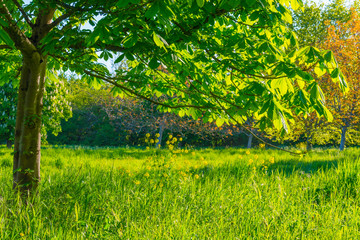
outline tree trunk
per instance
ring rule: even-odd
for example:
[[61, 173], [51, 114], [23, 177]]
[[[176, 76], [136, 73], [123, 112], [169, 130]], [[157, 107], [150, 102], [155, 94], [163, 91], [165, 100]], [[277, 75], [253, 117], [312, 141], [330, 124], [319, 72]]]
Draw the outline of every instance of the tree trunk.
[[310, 137], [311, 136], [307, 136], [306, 143], [306, 151], [311, 151], [312, 149], [312, 143], [311, 142], [312, 136]]
[[247, 148], [250, 149], [252, 145], [253, 136], [254, 135], [250, 134], [248, 139]]
[[341, 131], [341, 139], [340, 146], [340, 150], [343, 151], [345, 147], [346, 134], [347, 128], [346, 126], [342, 126]]
[[33, 52], [29, 55], [23, 54], [23, 65], [22, 69], [18, 96], [17, 113], [15, 130], [13, 178], [13, 187], [20, 190], [23, 193], [30, 193], [30, 190], [35, 190], [40, 180], [40, 158], [41, 136], [40, 132], [42, 123], [41, 120], [42, 115], [43, 97], [45, 82], [46, 67], [47, 59], [38, 52]]
[[158, 142], [156, 144], [156, 148], [162, 147], [161, 146], [163, 133], [165, 128], [165, 120], [161, 122], [159, 132]]
[[10, 140], [7, 140], [6, 143], [8, 149], [12, 149], [11, 148], [13, 144], [14, 143]]

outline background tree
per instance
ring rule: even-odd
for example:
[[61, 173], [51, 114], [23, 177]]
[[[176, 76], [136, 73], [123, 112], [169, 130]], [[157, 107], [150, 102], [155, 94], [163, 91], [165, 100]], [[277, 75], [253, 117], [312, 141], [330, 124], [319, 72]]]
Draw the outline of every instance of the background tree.
[[360, 29], [360, 19], [357, 12], [354, 11], [350, 20], [344, 23], [338, 21], [336, 24], [329, 27], [328, 36], [324, 46], [332, 50], [337, 58], [340, 66], [343, 70], [348, 80], [350, 86], [350, 90], [348, 94], [344, 94], [335, 87], [332, 81], [327, 77], [322, 78], [321, 85], [325, 91], [328, 99], [327, 104], [330, 108], [335, 118], [335, 122], [341, 131], [340, 150], [343, 150], [345, 146], [346, 134], [348, 129], [357, 125], [359, 121], [360, 110], [360, 106], [359, 102], [360, 98], [360, 56], [359, 52], [360, 42], [360, 37], [359, 33]]

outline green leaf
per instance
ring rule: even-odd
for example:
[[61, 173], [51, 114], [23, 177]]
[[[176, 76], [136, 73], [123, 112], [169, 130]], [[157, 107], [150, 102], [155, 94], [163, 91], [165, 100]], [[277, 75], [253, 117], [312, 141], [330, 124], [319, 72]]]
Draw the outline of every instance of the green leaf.
[[130, 48], [134, 46], [135, 46], [136, 42], [137, 44], [137, 39], [138, 39], [137, 35], [130, 35], [125, 38], [124, 39], [122, 42], [125, 48]]
[[161, 41], [159, 36], [154, 32], [153, 33], [153, 39], [155, 43], [158, 47], [164, 47], [164, 43]]
[[205, 0], [196, 0], [198, 6], [201, 8], [204, 6]]
[[153, 18], [159, 11], [159, 6], [158, 2], [156, 2], [146, 11], [145, 16], [147, 18]]
[[114, 62], [115, 64], [120, 62], [124, 59], [125, 55], [126, 54], [121, 54]]
[[160, 63], [156, 57], [155, 57], [151, 59], [149, 63], [149, 67], [152, 69], [155, 69], [159, 67]]
[[331, 76], [333, 78], [338, 78], [339, 76], [340, 71], [338, 70], [340, 69], [336, 68], [332, 71]]
[[219, 127], [223, 125], [224, 123], [224, 119], [220, 118], [217, 118], [216, 121], [216, 125]]
[[0, 29], [0, 39], [2, 39], [5, 43], [5, 44], [14, 49], [15, 49], [15, 47], [14, 43], [8, 34], [2, 29]]

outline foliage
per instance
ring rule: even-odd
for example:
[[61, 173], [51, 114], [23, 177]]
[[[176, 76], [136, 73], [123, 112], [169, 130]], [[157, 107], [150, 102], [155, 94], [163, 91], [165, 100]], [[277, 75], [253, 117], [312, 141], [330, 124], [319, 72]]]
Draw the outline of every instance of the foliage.
[[[286, 119], [291, 117], [290, 106], [301, 105], [301, 111], [307, 112], [311, 106], [322, 115], [328, 117], [328, 112], [317, 95], [310, 94], [311, 89], [317, 93], [318, 86], [307, 71], [315, 67], [320, 67], [331, 73], [331, 69], [336, 63], [330, 52], [311, 47], [288, 53], [287, 48], [296, 45], [296, 36], [287, 30], [285, 24], [292, 22], [288, 1], [166, 1], [162, 2], [114, 1], [99, 2], [79, 1], [75, 3], [60, 2], [48, 0], [43, 3], [50, 12], [51, 7], [56, 10], [53, 23], [46, 28], [46, 33], [41, 40], [41, 53], [49, 57], [49, 69], [71, 71], [81, 74], [85, 80], [98, 87], [102, 79], [116, 86], [114, 90], [115, 94], [136, 96], [149, 99], [155, 94], [159, 97], [165, 95], [159, 103], [163, 106], [163, 111], [175, 111], [181, 116], [187, 115], [197, 119], [202, 116], [205, 121], [216, 121], [218, 127], [224, 123], [244, 123], [249, 115], [260, 120], [260, 127], [270, 126], [274, 123], [275, 127], [289, 130]], [[36, 1], [32, 1], [27, 4], [22, 3], [17, 6], [11, 2], [2, 6], [2, 12], [6, 12], [7, 8], [19, 13], [12, 16], [3, 17], [1, 35], [4, 43], [11, 47], [22, 48], [19, 39], [24, 37], [14, 33], [16, 22], [25, 26], [20, 30], [28, 37], [35, 28], [33, 16], [42, 13], [37, 10], [43, 6]], [[96, 63], [100, 59], [107, 60], [112, 58], [117, 51], [121, 53], [115, 62], [126, 60], [128, 68], [116, 70], [116, 76], [112, 76], [104, 67]], [[345, 86], [344, 77], [337, 69], [333, 79]], [[295, 10], [302, 6], [300, 1], [294, 0], [290, 4]], [[79, 26], [89, 22], [93, 27], [93, 31]], [[167, 73], [158, 70], [159, 65], [166, 69]], [[307, 85], [297, 89], [297, 82]]]
[[[44, 97], [43, 125], [42, 130], [42, 141], [46, 143], [47, 132], [50, 132], [56, 136], [61, 130], [61, 119], [68, 120], [72, 115], [71, 108], [67, 99], [67, 92], [65, 78], [60, 77], [53, 82], [48, 81], [45, 88]], [[17, 96], [18, 90], [18, 85], [17, 80], [13, 82], [5, 83], [0, 90], [0, 124], [1, 122], [0, 133], [1, 139], [12, 141], [14, 140]]]
[[[360, 19], [357, 12], [353, 12], [350, 20], [344, 23], [338, 22], [334, 25], [330, 25], [327, 40], [323, 46], [333, 50], [335, 56], [337, 57], [339, 64], [348, 80], [350, 87], [348, 94], [344, 94], [340, 91], [338, 91], [336, 86], [334, 86], [332, 81], [325, 77], [321, 78], [321, 85], [325, 89], [327, 101], [327, 104], [331, 110], [335, 118], [335, 123], [342, 132], [342, 144], [345, 144], [345, 135], [348, 128], [359, 125], [360, 105], [359, 106], [360, 85], [359, 69], [360, 65], [359, 45], [360, 39], [359, 33], [360, 29]], [[344, 145], [339, 147], [343, 149]]]
[[183, 144], [194, 146], [212, 146], [239, 145], [242, 137], [240, 128], [236, 126], [224, 126], [218, 127], [213, 123], [204, 123], [199, 119], [195, 120], [185, 117], [182, 118], [172, 113], [161, 113], [154, 104], [146, 101], [127, 97], [123, 98], [113, 96], [109, 88], [104, 88], [97, 90], [91, 87], [87, 84], [75, 79], [71, 79], [67, 99], [69, 100], [73, 110], [73, 118], [66, 122], [62, 122], [63, 131], [56, 137], [50, 135], [48, 141], [53, 144], [66, 144], [100, 146], [107, 146], [144, 145], [143, 138], [148, 133], [154, 135], [159, 133], [160, 129], [164, 128], [164, 134], [162, 144], [165, 146], [167, 136], [171, 134], [184, 139]]

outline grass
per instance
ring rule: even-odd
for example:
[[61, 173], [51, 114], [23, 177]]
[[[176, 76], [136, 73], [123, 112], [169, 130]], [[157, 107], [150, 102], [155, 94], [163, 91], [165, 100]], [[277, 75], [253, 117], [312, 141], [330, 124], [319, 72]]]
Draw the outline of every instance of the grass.
[[42, 151], [42, 178], [39, 194], [33, 205], [21, 206], [17, 196], [11, 189], [11, 152], [1, 146], [0, 151], [0, 239], [355, 239], [360, 238], [360, 166], [360, 149], [348, 149], [342, 153], [336, 150], [315, 151], [301, 158], [280, 151], [254, 149], [249, 152], [243, 149], [230, 149], [218, 150], [208, 149], [173, 153], [166, 150], [146, 150], [119, 148], [100, 149], [80, 148], [47, 148]]

